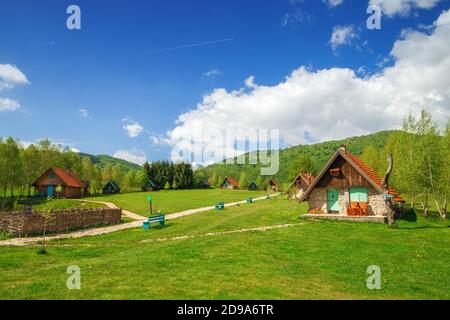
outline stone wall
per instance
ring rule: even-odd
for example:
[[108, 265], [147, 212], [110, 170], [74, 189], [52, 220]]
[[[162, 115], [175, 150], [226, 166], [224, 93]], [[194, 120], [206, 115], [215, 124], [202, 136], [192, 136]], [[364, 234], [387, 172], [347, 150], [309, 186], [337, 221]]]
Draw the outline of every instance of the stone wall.
[[[47, 223], [47, 231], [50, 233], [57, 233], [66, 232], [72, 230], [86, 228], [95, 226], [117, 224], [121, 222], [122, 209], [95, 208], [93, 209], [83, 209], [57, 210], [52, 213], [52, 217]], [[12, 212], [0, 213], [0, 230], [7, 232], [15, 236], [22, 236], [42, 234], [44, 227], [44, 219], [39, 212], [34, 211], [30, 213]]]
[[[373, 188], [368, 188], [368, 201], [369, 215], [383, 216], [387, 215], [387, 209], [385, 201], [382, 195], [378, 191]], [[316, 209], [320, 209], [323, 213], [327, 213], [327, 188], [315, 188], [309, 195], [308, 199], [309, 207], [309, 211]], [[341, 210], [338, 214], [347, 215], [347, 209], [350, 205], [350, 197], [348, 188], [335, 188], [339, 191], [339, 196], [338, 200]]]

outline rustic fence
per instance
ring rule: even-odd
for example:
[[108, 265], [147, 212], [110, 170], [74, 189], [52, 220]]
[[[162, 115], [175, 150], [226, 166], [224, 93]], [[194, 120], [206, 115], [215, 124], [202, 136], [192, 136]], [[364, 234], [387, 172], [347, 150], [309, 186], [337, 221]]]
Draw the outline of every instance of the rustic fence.
[[[50, 233], [59, 233], [96, 226], [118, 224], [121, 220], [122, 209], [99, 208], [95, 209], [80, 209], [56, 210], [52, 213], [51, 217], [47, 222], [47, 231]], [[43, 234], [45, 221], [40, 212], [32, 211], [30, 212], [10, 212], [0, 213], [0, 230], [19, 237], [23, 236]]]

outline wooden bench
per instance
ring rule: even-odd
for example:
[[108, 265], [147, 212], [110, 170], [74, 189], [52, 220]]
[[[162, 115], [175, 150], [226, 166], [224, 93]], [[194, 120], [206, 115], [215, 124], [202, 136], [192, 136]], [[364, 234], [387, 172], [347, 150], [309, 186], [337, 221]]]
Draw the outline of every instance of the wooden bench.
[[164, 227], [165, 223], [165, 215], [159, 215], [157, 216], [149, 217], [148, 220], [143, 222], [143, 226], [145, 230], [147, 230], [151, 228], [151, 223], [159, 223], [160, 228], [161, 227]]
[[225, 203], [223, 202], [219, 202], [219, 203], [215, 205], [215, 209], [218, 210], [223, 210], [225, 207]]
[[347, 212], [348, 216], [368, 216], [368, 203], [366, 202], [351, 202], [350, 204], [350, 208], [347, 209]]

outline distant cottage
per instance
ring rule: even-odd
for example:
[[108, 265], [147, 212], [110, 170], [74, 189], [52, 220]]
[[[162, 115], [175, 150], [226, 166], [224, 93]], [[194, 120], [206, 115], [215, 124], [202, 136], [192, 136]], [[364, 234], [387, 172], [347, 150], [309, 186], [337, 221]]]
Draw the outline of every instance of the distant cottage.
[[238, 183], [234, 178], [228, 177], [222, 182], [221, 187], [223, 189], [237, 189], [239, 188], [239, 184]]
[[384, 191], [382, 180], [376, 172], [356, 156], [346, 151], [345, 147], [338, 150], [325, 166], [319, 175], [303, 194], [299, 202], [308, 201], [309, 207], [309, 211], [313, 213], [332, 214], [347, 216], [386, 216], [389, 208], [385, 199], [390, 198], [393, 202], [401, 205], [405, 202], [401, 196], [392, 188], [388, 187], [388, 192]]
[[116, 182], [112, 181], [110, 181], [106, 183], [106, 184], [103, 188], [102, 194], [117, 194], [121, 192], [121, 190], [119, 186]]
[[278, 184], [273, 180], [269, 180], [269, 190], [273, 192], [278, 192], [279, 188], [278, 189]]
[[251, 182], [248, 187], [248, 190], [255, 191], [256, 191], [260, 188], [258, 186], [255, 182]]
[[[76, 174], [71, 171], [55, 167], [52, 167], [42, 174], [32, 185], [35, 189], [35, 193], [39, 193], [47, 195], [47, 197], [79, 198], [89, 195], [89, 182], [81, 180]], [[61, 191], [58, 193], [58, 186], [61, 186]]]
[[291, 184], [288, 189], [289, 198], [292, 199], [300, 199], [308, 188], [314, 181], [314, 177], [310, 174], [304, 173], [302, 172], [297, 176]]

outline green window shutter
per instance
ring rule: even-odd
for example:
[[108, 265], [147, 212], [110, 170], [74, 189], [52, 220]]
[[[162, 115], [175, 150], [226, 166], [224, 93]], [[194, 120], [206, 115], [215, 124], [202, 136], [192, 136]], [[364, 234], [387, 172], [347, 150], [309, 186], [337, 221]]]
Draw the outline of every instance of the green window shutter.
[[353, 202], [368, 202], [368, 190], [365, 188], [350, 188], [350, 201]]

